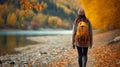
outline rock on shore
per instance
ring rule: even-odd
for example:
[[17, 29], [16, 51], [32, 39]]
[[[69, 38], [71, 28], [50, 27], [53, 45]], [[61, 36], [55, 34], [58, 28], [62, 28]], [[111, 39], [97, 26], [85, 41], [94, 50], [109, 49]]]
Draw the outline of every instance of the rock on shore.
[[[2, 65], [9, 67], [9, 66], [14, 65], [16, 67], [23, 66], [27, 65], [26, 66], [30, 65], [28, 66], [36, 66], [47, 67], [49, 63], [55, 60], [63, 59], [67, 57], [68, 55], [65, 56], [65, 54], [63, 55], [59, 55], [63, 52], [68, 51], [71, 47], [72, 46], [71, 43], [71, 36], [69, 35], [57, 35], [53, 36], [41, 36], [31, 37], [27, 37], [27, 39], [31, 39], [30, 40], [38, 42], [38, 44], [26, 46], [25, 47], [15, 48], [15, 50], [20, 52], [20, 53], [15, 55], [11, 55], [1, 56], [0, 59], [2, 61]], [[11, 64], [12, 63], [14, 64]]]

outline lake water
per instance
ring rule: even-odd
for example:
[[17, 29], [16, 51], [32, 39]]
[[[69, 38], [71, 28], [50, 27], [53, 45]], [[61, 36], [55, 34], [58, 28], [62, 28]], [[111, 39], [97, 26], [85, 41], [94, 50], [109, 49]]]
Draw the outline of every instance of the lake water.
[[49, 35], [62, 34], [71, 34], [72, 32], [72, 30], [48, 30], [42, 31], [36, 30], [38, 31], [30, 30], [32, 31], [28, 30], [10, 30], [12, 31], [8, 30], [9, 31], [5, 30], [1, 30], [0, 33], [0, 35]]
[[37, 42], [30, 41], [26, 39], [26, 37], [35, 36], [51, 35], [66, 34], [70, 34], [73, 32], [70, 30], [50, 30], [46, 31], [48, 30], [42, 31], [40, 31], [36, 30], [38, 31], [30, 30], [1, 30], [0, 33], [0, 55], [3, 55], [16, 53], [14, 50], [14, 48], [19, 47], [25, 46], [30, 44], [34, 44]]

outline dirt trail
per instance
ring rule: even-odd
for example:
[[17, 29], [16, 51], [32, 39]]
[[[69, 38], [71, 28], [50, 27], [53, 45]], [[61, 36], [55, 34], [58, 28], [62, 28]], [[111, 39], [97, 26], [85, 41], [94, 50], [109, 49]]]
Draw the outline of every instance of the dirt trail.
[[[115, 43], [108, 45], [108, 42], [115, 37], [119, 35], [120, 35], [120, 33], [117, 31], [110, 31], [108, 32], [99, 34], [95, 35], [94, 34], [93, 48], [91, 49], [89, 49], [88, 56], [88, 60], [87, 67], [120, 67], [120, 42], [116, 43]], [[75, 50], [71, 49], [67, 52], [66, 53], [68, 56], [68, 58], [58, 61], [53, 61], [55, 62], [51, 63], [51, 66], [49, 67], [56, 67], [54, 66], [63, 67], [78, 67], [77, 54], [76, 48]]]

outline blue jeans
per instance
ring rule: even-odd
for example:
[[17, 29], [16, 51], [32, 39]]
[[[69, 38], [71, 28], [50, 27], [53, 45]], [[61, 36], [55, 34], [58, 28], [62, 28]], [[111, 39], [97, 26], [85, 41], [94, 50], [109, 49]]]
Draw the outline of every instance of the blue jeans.
[[77, 45], [78, 57], [79, 67], [86, 67], [87, 61], [87, 59], [88, 47], [78, 47]]

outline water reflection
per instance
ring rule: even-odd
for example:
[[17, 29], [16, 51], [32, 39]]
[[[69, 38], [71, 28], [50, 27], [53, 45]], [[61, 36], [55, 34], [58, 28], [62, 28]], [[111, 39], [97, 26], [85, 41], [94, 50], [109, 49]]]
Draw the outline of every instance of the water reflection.
[[14, 51], [14, 48], [24, 46], [31, 44], [35, 44], [37, 42], [31, 41], [26, 39], [26, 37], [35, 36], [41, 36], [46, 35], [44, 36], [48, 35], [52, 35], [63, 34], [71, 34], [72, 31], [70, 30], [52, 30], [44, 31], [46, 30], [41, 31], [27, 30], [10, 30], [12, 31], [8, 30], [1, 30], [0, 33], [0, 56], [3, 55], [9, 54], [13, 54], [17, 52]]
[[[32, 42], [26, 39], [27, 36], [25, 35], [0, 35], [0, 55], [5, 55], [11, 53], [13, 54], [17, 52], [14, 51], [14, 48], [28, 45], [29, 44], [34, 42]], [[27, 40], [27, 41], [26, 42], [26, 40]]]

